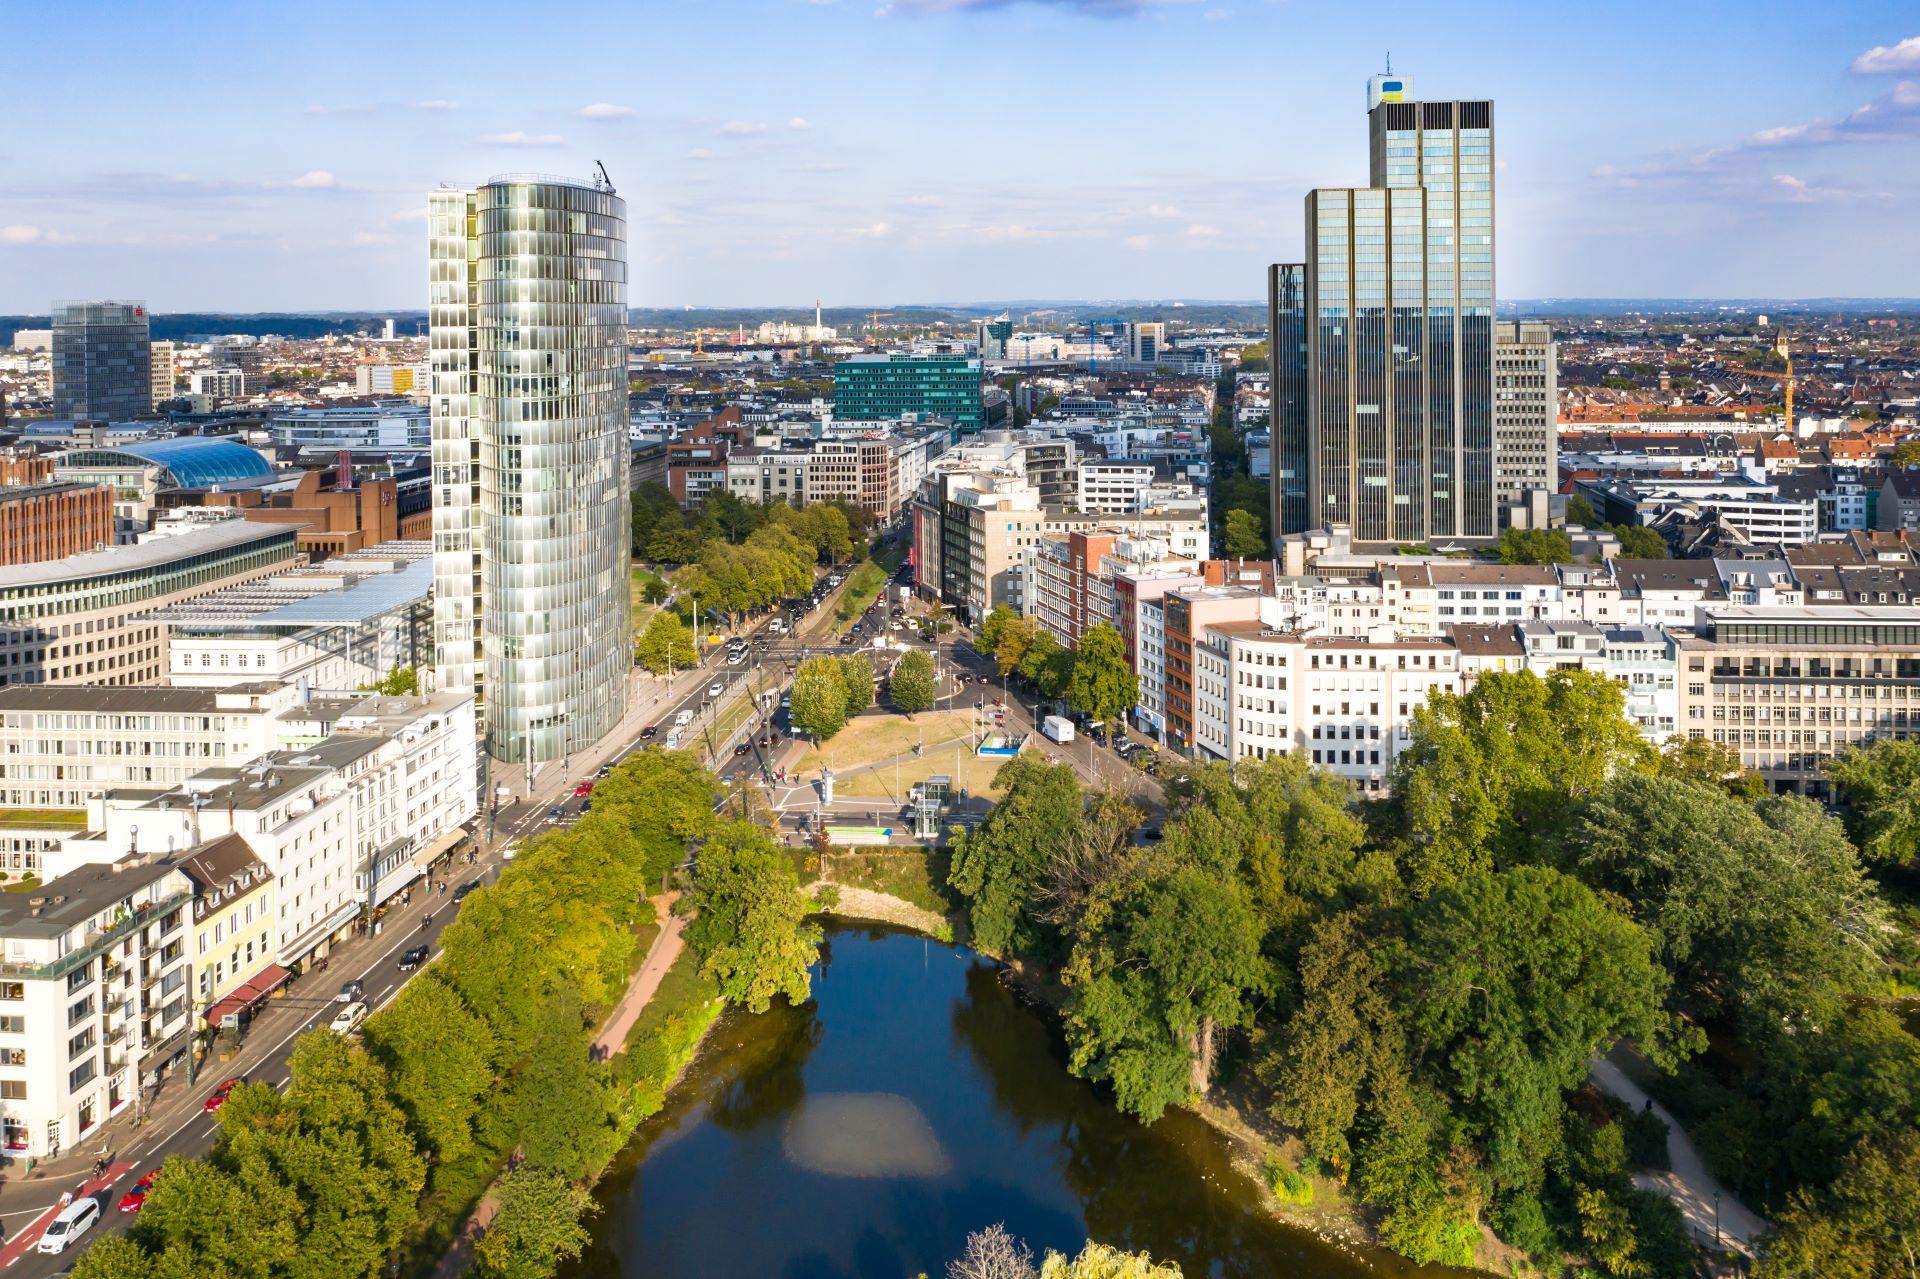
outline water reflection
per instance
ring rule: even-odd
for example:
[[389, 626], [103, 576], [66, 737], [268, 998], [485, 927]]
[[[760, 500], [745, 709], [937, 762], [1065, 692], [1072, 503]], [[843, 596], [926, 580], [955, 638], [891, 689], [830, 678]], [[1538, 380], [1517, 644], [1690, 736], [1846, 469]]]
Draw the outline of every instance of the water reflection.
[[1022, 1006], [984, 960], [914, 937], [862, 929], [837, 931], [808, 1006], [723, 1016], [683, 1086], [641, 1131], [600, 1187], [595, 1244], [569, 1275], [653, 1279], [780, 1276], [786, 1279], [904, 1279], [917, 1273], [940, 1274], [972, 1230], [999, 1220], [1037, 1248], [1076, 1249], [1087, 1235], [1179, 1261], [1186, 1276], [1341, 1279], [1378, 1274], [1306, 1233], [1276, 1224], [1258, 1208], [1261, 1192], [1230, 1168], [1225, 1144], [1191, 1117], [1172, 1114], [1149, 1129], [1122, 1118], [1097, 1091], [1066, 1074], [1050, 1022]]

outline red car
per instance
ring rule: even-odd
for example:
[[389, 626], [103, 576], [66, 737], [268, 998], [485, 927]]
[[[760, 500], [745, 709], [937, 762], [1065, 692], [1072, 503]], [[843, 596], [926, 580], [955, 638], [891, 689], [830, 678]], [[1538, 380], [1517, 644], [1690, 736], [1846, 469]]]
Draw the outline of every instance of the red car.
[[118, 1202], [118, 1210], [123, 1213], [138, 1213], [142, 1208], [148, 1192], [157, 1176], [159, 1169], [149, 1172], [136, 1181], [128, 1192]]
[[222, 1082], [206, 1100], [203, 1105], [203, 1113], [209, 1113], [217, 1112], [225, 1103], [234, 1088], [244, 1081], [239, 1077], [233, 1077]]
[[581, 781], [574, 789], [573, 793], [575, 797], [585, 797], [590, 795], [595, 787], [593, 781]]

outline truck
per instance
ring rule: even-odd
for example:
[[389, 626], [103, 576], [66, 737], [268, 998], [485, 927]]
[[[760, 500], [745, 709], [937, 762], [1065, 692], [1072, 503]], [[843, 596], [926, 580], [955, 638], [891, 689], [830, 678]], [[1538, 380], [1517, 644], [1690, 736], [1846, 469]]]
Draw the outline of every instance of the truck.
[[1060, 744], [1071, 743], [1075, 738], [1075, 729], [1073, 723], [1063, 716], [1049, 715], [1042, 720], [1041, 731], [1043, 735]]

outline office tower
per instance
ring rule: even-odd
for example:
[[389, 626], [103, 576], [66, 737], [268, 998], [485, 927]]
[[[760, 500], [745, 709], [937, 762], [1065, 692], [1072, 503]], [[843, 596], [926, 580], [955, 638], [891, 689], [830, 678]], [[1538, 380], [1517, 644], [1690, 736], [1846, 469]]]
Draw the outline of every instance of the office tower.
[[[1358, 543], [1382, 544], [1492, 538], [1496, 533], [1493, 417], [1493, 135], [1491, 102], [1413, 102], [1406, 79], [1388, 74], [1369, 81], [1370, 179], [1368, 187], [1315, 190], [1306, 197], [1306, 261], [1270, 271], [1270, 315], [1275, 394], [1274, 519], [1280, 534], [1345, 523]], [[1286, 472], [1306, 500], [1287, 501]], [[1296, 323], [1305, 334], [1301, 342], [1280, 327]]]
[[1165, 324], [1161, 322], [1127, 322], [1124, 333], [1128, 361], [1135, 363], [1152, 364], [1159, 359], [1165, 347]]
[[621, 718], [630, 656], [627, 432], [625, 204], [604, 179], [502, 178], [471, 189], [442, 189], [429, 196], [431, 399], [436, 664], [441, 688], [473, 688], [481, 699], [487, 749], [498, 760], [534, 764], [554, 760], [603, 738]]
[[979, 321], [977, 329], [977, 339], [980, 357], [985, 361], [1005, 361], [1008, 356], [1008, 349], [1013, 330], [1013, 324], [1009, 316], [1003, 315], [994, 319]]
[[53, 417], [65, 420], [125, 421], [146, 415], [152, 408], [148, 316], [143, 303], [100, 301], [56, 303], [53, 308], [52, 353]]
[[1504, 513], [1528, 502], [1532, 494], [1551, 493], [1557, 486], [1557, 350], [1548, 324], [1543, 321], [1496, 321], [1494, 328], [1494, 384], [1495, 482], [1496, 502]]
[[853, 356], [834, 364], [835, 392], [834, 417], [844, 421], [889, 421], [940, 418], [954, 423], [962, 432], [971, 433], [985, 429], [985, 415], [982, 392], [982, 360], [975, 358], [934, 357], [881, 354]]
[[173, 398], [176, 374], [176, 345], [169, 340], [149, 343], [150, 386], [152, 406], [156, 408]]

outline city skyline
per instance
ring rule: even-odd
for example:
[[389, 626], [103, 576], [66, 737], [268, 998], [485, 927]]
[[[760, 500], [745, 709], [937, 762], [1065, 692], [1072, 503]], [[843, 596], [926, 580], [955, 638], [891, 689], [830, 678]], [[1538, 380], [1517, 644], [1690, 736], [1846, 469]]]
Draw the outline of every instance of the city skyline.
[[[0, 185], [0, 311], [42, 313], [54, 297], [143, 296], [157, 311], [418, 308], [424, 295], [422, 197], [445, 178], [529, 170], [585, 173], [600, 159], [633, 202], [633, 306], [1013, 296], [1257, 298], [1265, 263], [1299, 259], [1300, 204], [1310, 186], [1360, 183], [1361, 87], [1388, 54], [1431, 97], [1489, 96], [1516, 122], [1502, 141], [1502, 293], [1506, 296], [1881, 296], [1920, 293], [1920, 247], [1900, 235], [1896, 208], [1920, 191], [1920, 37], [1905, 6], [1856, 2], [1837, 12], [1757, 11], [1734, 28], [1711, 16], [1631, 5], [1557, 57], [1537, 53], [1537, 14], [1510, 4], [1476, 5], [1471, 21], [1409, 12], [1373, 24], [1287, 5], [1106, 0], [1016, 4], [910, 0], [884, 6], [756, 0], [717, 23], [711, 8], [597, 15], [613, 56], [582, 73], [561, 50], [501, 40], [482, 3], [461, 35], [434, 29], [432, 19], [352, 6], [309, 17], [212, 9], [223, 39], [128, 5], [102, 43], [90, 14], [41, 13], [16, 43], [17, 102]], [[58, 50], [81, 38], [97, 53], [101, 90], [82, 98], [60, 91]], [[439, 53], [424, 73], [414, 52], [430, 41]]]

